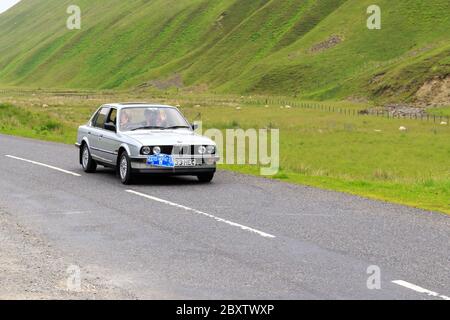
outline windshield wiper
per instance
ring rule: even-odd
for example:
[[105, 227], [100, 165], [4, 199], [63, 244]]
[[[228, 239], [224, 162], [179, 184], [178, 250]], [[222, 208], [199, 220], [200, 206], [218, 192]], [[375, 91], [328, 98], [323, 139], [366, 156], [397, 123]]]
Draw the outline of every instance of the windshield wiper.
[[191, 127], [187, 126], [173, 126], [169, 127], [165, 127], [164, 129], [168, 130], [171, 129], [175, 129], [188, 128], [188, 129]]
[[142, 127], [138, 127], [131, 130], [132, 131], [142, 130], [151, 129], [164, 129], [163, 127], [157, 126], [144, 126]]

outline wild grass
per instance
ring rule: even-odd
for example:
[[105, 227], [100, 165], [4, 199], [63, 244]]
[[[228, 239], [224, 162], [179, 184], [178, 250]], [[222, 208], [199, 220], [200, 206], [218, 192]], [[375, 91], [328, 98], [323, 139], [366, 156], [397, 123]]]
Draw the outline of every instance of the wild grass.
[[[113, 101], [157, 101], [179, 106], [189, 120], [202, 120], [205, 129], [214, 127], [223, 130], [230, 128], [280, 128], [280, 153], [281, 169], [273, 178], [285, 181], [345, 192], [426, 209], [450, 213], [450, 125], [409, 119], [390, 119], [359, 115], [347, 115], [319, 110], [293, 107], [284, 109], [279, 105], [270, 105], [239, 102], [240, 97], [228, 100], [226, 96], [220, 96], [211, 104], [211, 97], [189, 96], [185, 101], [181, 96], [173, 100], [162, 98], [140, 96], [92, 94], [87, 100], [85, 96], [62, 96], [37, 94], [26, 96], [0, 95], [0, 132], [5, 133], [72, 144], [75, 140], [77, 127], [86, 122], [91, 114], [100, 104]], [[223, 169], [258, 175], [260, 167], [256, 165], [222, 165]], [[407, 131], [399, 131], [400, 126], [406, 127]]]

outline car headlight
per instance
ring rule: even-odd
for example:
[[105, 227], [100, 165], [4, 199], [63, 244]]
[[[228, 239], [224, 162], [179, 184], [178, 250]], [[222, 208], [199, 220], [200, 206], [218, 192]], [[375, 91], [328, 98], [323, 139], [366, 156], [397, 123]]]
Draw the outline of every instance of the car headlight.
[[207, 149], [205, 146], [199, 146], [198, 149], [198, 153], [203, 155], [204, 154], [206, 153]]
[[215, 146], [209, 145], [211, 146], [207, 146], [206, 149], [207, 153], [210, 154], [214, 154], [216, 150]]
[[157, 155], [161, 153], [161, 148], [159, 146], [155, 146], [154, 148], [153, 146], [153, 154]]
[[142, 148], [141, 151], [143, 155], [149, 155], [151, 152], [151, 148], [147, 146], [146, 146]]

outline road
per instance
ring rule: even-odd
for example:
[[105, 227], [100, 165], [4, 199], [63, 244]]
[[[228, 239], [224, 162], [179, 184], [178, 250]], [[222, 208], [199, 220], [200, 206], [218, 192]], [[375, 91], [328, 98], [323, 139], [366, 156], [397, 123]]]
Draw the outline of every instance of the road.
[[[72, 146], [0, 135], [0, 237], [2, 244], [0, 259], [0, 298], [181, 299], [448, 299], [450, 292], [450, 216], [366, 199], [350, 195], [221, 171], [211, 184], [199, 184], [194, 178], [139, 179], [135, 185], [123, 186], [111, 170], [101, 169], [95, 174], [85, 174], [77, 162], [77, 148]], [[67, 287], [67, 278], [74, 274], [67, 268], [75, 268], [81, 277], [81, 287]], [[380, 276], [380, 289], [368, 289], [368, 268]]]

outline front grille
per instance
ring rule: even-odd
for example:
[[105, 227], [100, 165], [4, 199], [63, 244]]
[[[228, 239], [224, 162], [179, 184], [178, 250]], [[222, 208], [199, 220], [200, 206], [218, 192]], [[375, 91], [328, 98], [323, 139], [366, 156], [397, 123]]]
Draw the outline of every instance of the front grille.
[[173, 146], [163, 146], [159, 147], [161, 148], [161, 153], [166, 154], [170, 154], [168, 155], [172, 154]]
[[[163, 154], [168, 154], [180, 156], [193, 155], [201, 155], [198, 151], [198, 150], [201, 145], [177, 145], [175, 146], [160, 146], [162, 155]], [[153, 146], [150, 147], [153, 149]], [[153, 155], [153, 150], [152, 153]]]
[[182, 145], [178, 146], [174, 146], [172, 152], [173, 155], [194, 155], [199, 153], [195, 153], [196, 149], [194, 145]]

